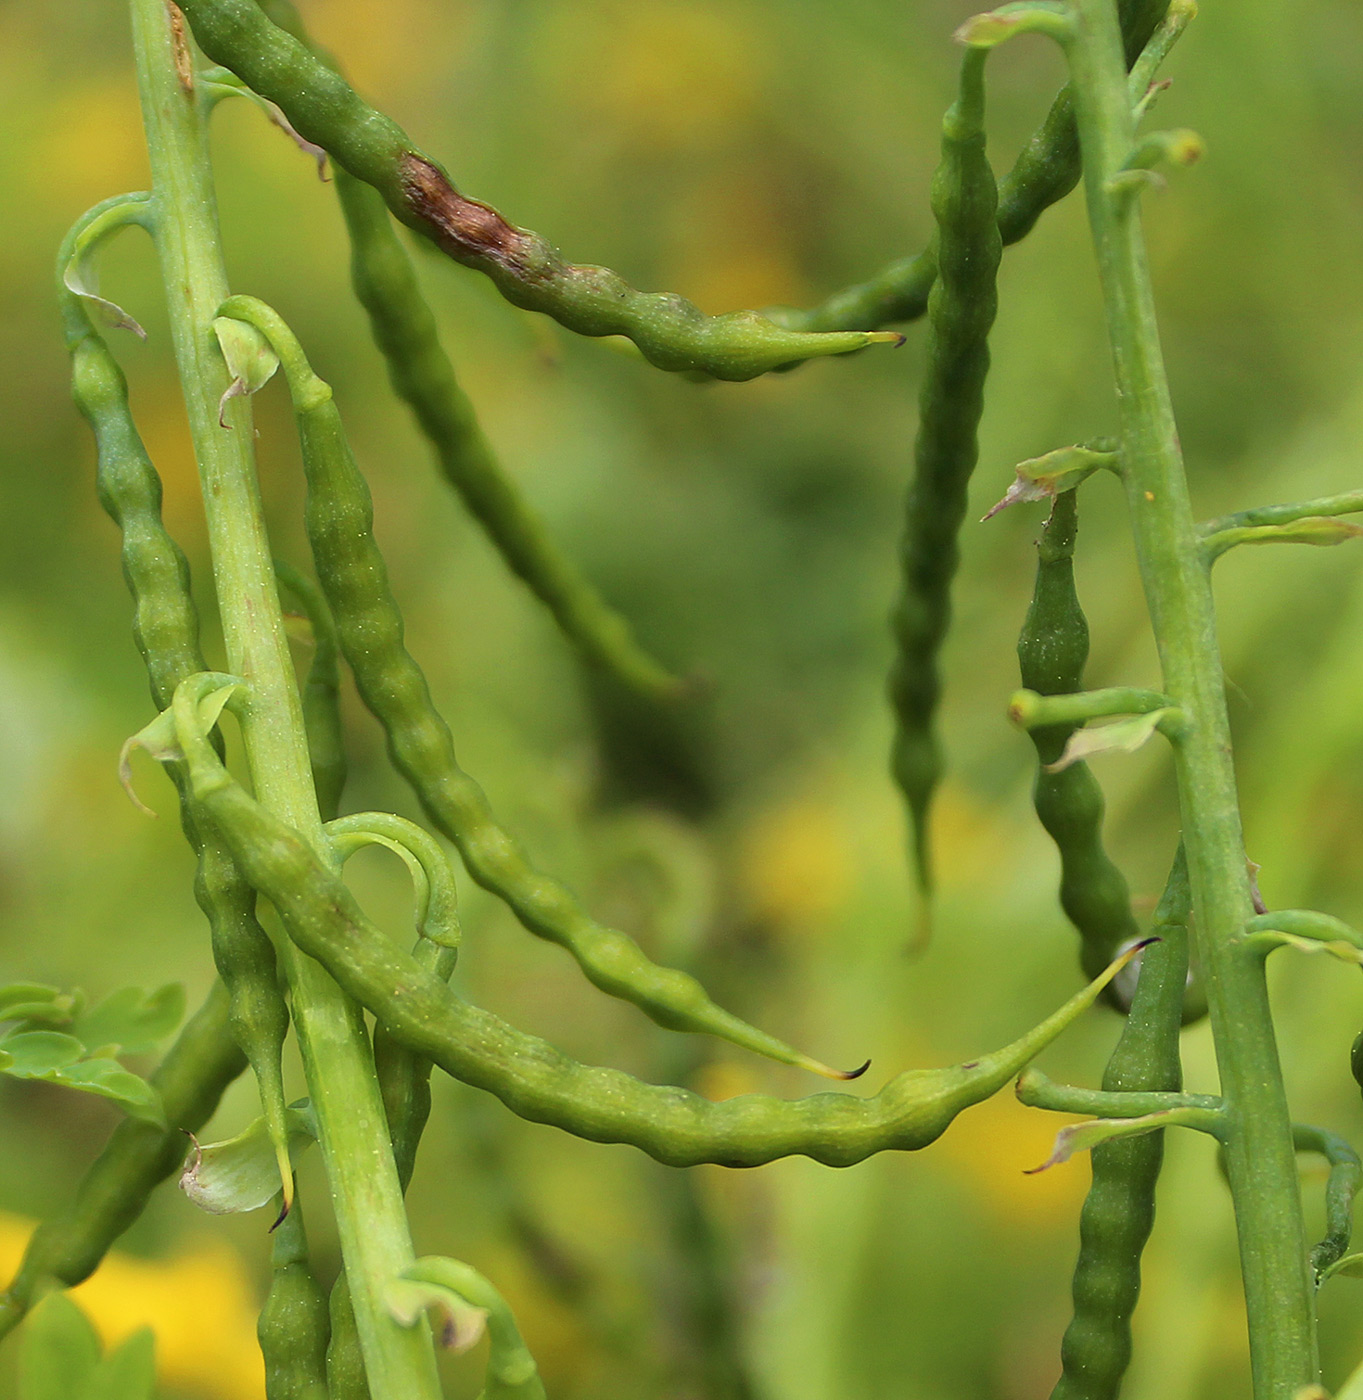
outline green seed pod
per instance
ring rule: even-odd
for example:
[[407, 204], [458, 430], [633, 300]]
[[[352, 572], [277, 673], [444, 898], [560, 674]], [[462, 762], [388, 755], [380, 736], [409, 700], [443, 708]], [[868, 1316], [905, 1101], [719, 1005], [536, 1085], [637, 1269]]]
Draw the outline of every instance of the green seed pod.
[[[1139, 937], [1126, 880], [1108, 856], [1101, 840], [1105, 801], [1100, 787], [1086, 762], [1076, 762], [1055, 773], [1046, 770], [1061, 757], [1074, 726], [1062, 725], [1030, 730], [1039, 764], [1034, 790], [1034, 804], [1041, 823], [1055, 843], [1061, 859], [1060, 901], [1065, 913], [1081, 935], [1081, 966], [1090, 977], [1108, 963], [1118, 947]], [[1077, 492], [1058, 493], [1039, 542], [1036, 585], [1017, 645], [1022, 686], [1041, 695], [1070, 694], [1082, 690], [1089, 645], [1088, 625], [1074, 587], [1073, 558], [1077, 533]]]
[[[1023, 148], [1010, 172], [999, 181], [997, 222], [1003, 245], [1012, 245], [1027, 236], [1045, 210], [1073, 190], [1080, 176], [1080, 157], [1071, 90], [1068, 84], [1058, 95], [1043, 122]], [[777, 309], [769, 313], [780, 325], [807, 332], [827, 332], [862, 327], [877, 327], [916, 320], [926, 312], [937, 271], [935, 249], [931, 247], [915, 256], [897, 260], [866, 282], [840, 290], [819, 305], [806, 310]], [[1169, 7], [1169, 0], [1120, 0], [1119, 11], [1128, 64], [1132, 65], [1151, 40]]]
[[398, 125], [364, 101], [334, 68], [285, 30], [273, 25], [254, 0], [188, 0], [181, 6], [203, 51], [280, 108], [301, 136], [330, 153], [335, 162], [378, 191], [394, 214], [456, 260], [485, 274], [508, 301], [527, 310], [542, 312], [576, 333], [592, 337], [620, 335], [632, 341], [648, 361], [662, 369], [703, 374], [724, 380], [743, 380], [818, 356], [843, 354], [876, 343], [903, 343], [895, 333], [851, 331], [815, 336], [787, 330], [751, 310], [709, 317], [678, 295], [639, 292], [608, 268], [570, 264], [540, 235], [514, 226], [492, 207], [461, 195], [440, 167], [420, 151]]
[[939, 276], [929, 304], [928, 367], [920, 399], [920, 420], [900, 551], [902, 590], [891, 621], [897, 648], [888, 688], [897, 723], [891, 766], [909, 807], [919, 885], [926, 895], [932, 884], [928, 823], [930, 802], [941, 775], [942, 759], [934, 721], [942, 689], [938, 660], [950, 620], [950, 588], [959, 558], [957, 537], [966, 513], [968, 483], [978, 458], [978, 431], [989, 359], [987, 339], [997, 305], [995, 276], [1001, 254], [994, 179], [984, 150], [984, 52], [971, 50], [963, 60], [959, 96], [943, 122], [941, 159], [933, 183], [933, 209], [937, 223]]
[[434, 450], [443, 473], [513, 571], [549, 609], [561, 629], [589, 661], [633, 690], [658, 698], [676, 697], [681, 683], [642, 650], [632, 636], [627, 622], [602, 599], [551, 539], [514, 482], [502, 469], [440, 343], [434, 316], [422, 296], [409, 258], [394, 232], [385, 202], [372, 188], [337, 169], [335, 181], [350, 238], [352, 285], [368, 314], [375, 341], [384, 356], [395, 392], [407, 403]]
[[176, 731], [196, 798], [210, 812], [250, 882], [276, 906], [290, 936], [302, 951], [321, 962], [349, 995], [370, 1010], [393, 1038], [465, 1082], [494, 1094], [522, 1118], [557, 1126], [591, 1141], [629, 1143], [668, 1165], [756, 1166], [783, 1156], [806, 1155], [829, 1166], [848, 1166], [882, 1150], [918, 1150], [936, 1140], [960, 1111], [996, 1092], [1091, 1004], [1136, 951], [1128, 954], [1041, 1024], [1002, 1050], [950, 1069], [903, 1072], [870, 1100], [831, 1092], [792, 1102], [753, 1094], [715, 1103], [683, 1089], [645, 1084], [620, 1071], [584, 1066], [459, 998], [447, 985], [389, 943], [360, 910], [352, 895], [301, 836], [255, 802], [227, 772], [203, 731], [199, 702], [223, 687], [242, 684], [233, 678], [208, 673], [181, 684], [174, 701]]
[[496, 823], [481, 788], [458, 766], [449, 729], [432, 704], [424, 675], [404, 645], [402, 618], [388, 586], [386, 566], [372, 535], [372, 497], [351, 453], [329, 387], [313, 374], [295, 338], [275, 312], [251, 297], [233, 297], [220, 314], [245, 320], [267, 335], [280, 357], [293, 397], [308, 484], [305, 519], [319, 579], [335, 616], [342, 648], [363, 699], [384, 726], [395, 763], [412, 784], [438, 829], [457, 846], [471, 876], [506, 902], [529, 931], [568, 950], [591, 982], [604, 992], [635, 1004], [664, 1028], [716, 1035], [757, 1053], [839, 1080], [858, 1074], [829, 1069], [718, 1007], [692, 976], [652, 963], [628, 936], [593, 921], [563, 885], [533, 869], [516, 841]]
[[29, 1241], [16, 1277], [0, 1298], [0, 1338], [13, 1328], [49, 1286], [74, 1287], [92, 1274], [114, 1242], [139, 1216], [153, 1190], [181, 1166], [185, 1155], [185, 1132], [197, 1132], [212, 1116], [225, 1089], [245, 1070], [246, 1061], [230, 1032], [228, 997], [220, 982], [215, 984], [203, 1006], [190, 1018], [150, 1079], [160, 1095], [170, 1128], [162, 1129], [144, 1120], [124, 1118], [81, 1181], [74, 1203], [65, 1213], [41, 1224]]
[[336, 816], [348, 774], [340, 709], [340, 656], [335, 624], [325, 598], [316, 584], [304, 574], [281, 561], [274, 562], [277, 579], [300, 602], [308, 619], [313, 643], [313, 656], [302, 690], [301, 701], [311, 769], [320, 814], [325, 822]]
[[272, 1246], [272, 1278], [270, 1290], [258, 1320], [257, 1334], [266, 1370], [266, 1400], [328, 1400], [326, 1357], [330, 1328], [327, 1300], [312, 1274], [301, 1208], [296, 1203], [274, 1232]]
[[[1131, 1353], [1130, 1321], [1140, 1290], [1140, 1257], [1153, 1225], [1156, 1185], [1163, 1160], [1163, 1131], [1097, 1145], [1091, 1153], [1092, 1183], [1080, 1220], [1081, 1247], [1073, 1283], [1074, 1315], [1062, 1342], [1062, 1375], [1051, 1400], [1116, 1400]], [[1181, 848], [1155, 919], [1155, 935], [1161, 940], [1145, 948], [1130, 1013], [1102, 1080], [1105, 1092], [1178, 1091], [1183, 1086], [1178, 1041], [1188, 964], [1186, 923], [1188, 904], [1186, 859]]]
[[[63, 274], [81, 231], [106, 206], [99, 206], [74, 227], [59, 256], [60, 295], [68, 347], [72, 356], [73, 398], [94, 432], [97, 448], [97, 490], [102, 505], [121, 530], [123, 572], [134, 601], [134, 635], [148, 670], [154, 701], [164, 708], [178, 681], [204, 668], [186, 559], [161, 522], [162, 485], [131, 418], [125, 377], [91, 321], [80, 299], [69, 291]], [[195, 895], [209, 922], [215, 963], [231, 1000], [231, 1026], [256, 1075], [263, 1109], [279, 1159], [286, 1200], [292, 1199], [292, 1177], [288, 1162], [281, 1055], [289, 1017], [277, 980], [273, 945], [255, 917], [255, 893], [243, 882], [215, 834], [202, 828], [180, 780], [184, 830], [199, 854]]]

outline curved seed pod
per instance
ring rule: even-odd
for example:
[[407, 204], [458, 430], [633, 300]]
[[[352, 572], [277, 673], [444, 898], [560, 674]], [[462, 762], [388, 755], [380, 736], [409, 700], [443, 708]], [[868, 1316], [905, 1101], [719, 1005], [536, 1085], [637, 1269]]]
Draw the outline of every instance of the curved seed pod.
[[203, 1006], [187, 1022], [149, 1081], [160, 1094], [170, 1128], [163, 1129], [143, 1120], [124, 1118], [82, 1180], [73, 1205], [63, 1214], [41, 1224], [31, 1237], [14, 1280], [0, 1298], [0, 1337], [14, 1327], [49, 1286], [73, 1287], [89, 1277], [117, 1238], [138, 1218], [152, 1191], [180, 1167], [185, 1157], [185, 1132], [197, 1132], [213, 1114], [225, 1089], [246, 1068], [246, 1061], [230, 1032], [228, 997], [220, 982], [215, 984]]
[[386, 567], [372, 535], [372, 500], [353, 458], [328, 386], [313, 374], [295, 338], [275, 312], [251, 297], [233, 297], [223, 305], [222, 314], [252, 323], [270, 340], [284, 367], [295, 406], [308, 485], [305, 520], [320, 581], [336, 618], [341, 645], [363, 699], [385, 727], [395, 763], [413, 785], [437, 828], [457, 846], [471, 876], [506, 902], [529, 931], [568, 950], [591, 982], [606, 993], [633, 1003], [665, 1028], [717, 1035], [755, 1053], [843, 1080], [855, 1074], [829, 1069], [718, 1007], [692, 976], [652, 963], [629, 937], [593, 921], [564, 886], [533, 869], [515, 840], [496, 823], [480, 786], [457, 766], [449, 729], [432, 704], [425, 678], [403, 643], [403, 622], [388, 585]]
[[698, 373], [728, 380], [743, 380], [814, 357], [842, 354], [876, 343], [903, 343], [896, 333], [851, 331], [814, 336], [784, 329], [754, 311], [709, 317], [678, 295], [639, 292], [608, 268], [570, 264], [540, 235], [514, 226], [492, 207], [459, 194], [441, 168], [419, 150], [398, 125], [364, 101], [337, 71], [291, 34], [271, 23], [254, 0], [188, 0], [181, 6], [203, 51], [279, 107], [302, 137], [329, 152], [336, 163], [378, 191], [394, 214], [460, 263], [484, 273], [509, 302], [550, 316], [571, 331], [590, 337], [620, 335], [632, 340], [647, 360], [662, 369]]
[[966, 513], [968, 483], [978, 457], [977, 435], [989, 358], [987, 340], [997, 305], [995, 277], [1001, 254], [994, 179], [984, 150], [984, 52], [969, 51], [962, 62], [959, 97], [943, 121], [941, 161], [933, 180], [933, 211], [937, 221], [939, 277], [929, 302], [928, 365], [921, 395], [914, 468], [900, 548], [902, 586], [892, 621], [897, 650], [888, 685], [897, 723], [892, 759], [893, 772], [908, 804], [919, 886], [926, 896], [932, 885], [928, 824], [930, 801], [941, 776], [942, 758], [934, 721], [942, 687], [937, 661], [950, 620], [950, 588], [959, 558], [957, 537]]
[[[1162, 1162], [1163, 1130], [1097, 1145], [1091, 1152], [1092, 1182], [1080, 1219], [1081, 1246], [1073, 1283], [1074, 1315], [1062, 1341], [1062, 1375], [1051, 1400], [1116, 1400], [1131, 1353], [1130, 1321], [1140, 1290], [1140, 1257], [1153, 1225], [1156, 1186]], [[1104, 1074], [1102, 1088], [1109, 1092], [1178, 1091], [1183, 1086], [1178, 1041], [1188, 964], [1186, 918], [1187, 865], [1181, 850], [1155, 918], [1156, 941], [1145, 948], [1134, 998], [1123, 1032]]]
[[[366, 844], [381, 844], [401, 856], [411, 869], [416, 887], [418, 940], [411, 956], [426, 971], [447, 983], [455, 968], [460, 935], [454, 874], [437, 842], [416, 825], [390, 813], [372, 812], [342, 818], [327, 825], [327, 834], [342, 861]], [[404, 1191], [410, 1182], [418, 1146], [430, 1112], [430, 1061], [397, 1043], [380, 1024], [374, 1031], [375, 1068], [387, 1116], [399, 1178]]]
[[[67, 345], [72, 358], [72, 392], [77, 406], [94, 431], [97, 448], [96, 486], [101, 504], [121, 530], [123, 572], [134, 602], [134, 637], [146, 663], [154, 701], [164, 707], [178, 682], [205, 667], [198, 641], [198, 621], [190, 590], [187, 560], [161, 522], [162, 485], [137, 431], [129, 409], [126, 380], [79, 299], [62, 281], [60, 295]], [[292, 1174], [289, 1167], [281, 1057], [289, 1016], [277, 984], [274, 948], [254, 914], [255, 894], [241, 878], [215, 834], [203, 829], [184, 790], [182, 776], [176, 774], [186, 835], [199, 854], [194, 893], [210, 925], [214, 961], [230, 997], [230, 1026], [256, 1074], [262, 1105], [279, 1161], [286, 1202], [292, 1199]], [[59, 258], [59, 270], [67, 265], [83, 225], [107, 206], [99, 206], [74, 227]]]
[[352, 285], [368, 316], [375, 341], [384, 356], [395, 392], [407, 403], [434, 450], [443, 473], [508, 564], [552, 613], [560, 628], [588, 660], [631, 689], [656, 698], [676, 698], [682, 684], [637, 644], [625, 619], [602, 599], [550, 537], [514, 482], [500, 466], [441, 344], [433, 315], [422, 296], [409, 258], [394, 232], [386, 205], [374, 189], [337, 169], [335, 181], [350, 238]]
[[[1068, 84], [1057, 96], [1043, 122], [1023, 148], [1010, 172], [999, 181], [997, 222], [1003, 245], [1012, 245], [1027, 235], [1047, 208], [1069, 194], [1080, 177], [1080, 157], [1071, 90]], [[769, 313], [780, 325], [808, 332], [826, 332], [861, 327], [876, 327], [915, 320], [927, 312], [929, 296], [938, 272], [934, 247], [913, 256], [895, 261], [867, 282], [839, 290], [818, 306], [804, 310], [778, 308]], [[1161, 58], [1168, 47], [1156, 33], [1169, 7], [1169, 0], [1120, 0], [1119, 11], [1128, 64], [1132, 65], [1153, 38]], [[1150, 79], [1144, 72], [1133, 84], [1133, 99], [1139, 99]], [[1181, 15], [1174, 38], [1187, 22], [1186, 4], [1179, 0]]]
[[470, 1085], [493, 1093], [522, 1118], [555, 1125], [588, 1140], [632, 1144], [667, 1165], [756, 1166], [783, 1156], [805, 1155], [830, 1166], [848, 1166], [882, 1150], [917, 1150], [936, 1140], [959, 1112], [996, 1092], [1089, 1006], [1137, 950], [1133, 949], [1051, 1016], [1009, 1046], [964, 1065], [902, 1073], [871, 1099], [829, 1092], [794, 1101], [752, 1094], [715, 1103], [681, 1088], [649, 1085], [619, 1071], [585, 1066], [460, 999], [448, 986], [390, 944], [361, 911], [350, 892], [298, 834], [255, 802], [226, 770], [202, 730], [199, 701], [236, 679], [207, 673], [181, 684], [174, 701], [176, 729], [196, 798], [211, 813], [250, 882], [274, 904], [299, 949], [320, 961], [354, 999], [371, 1011], [395, 1039]]
[[[1087, 763], [1077, 762], [1055, 772], [1049, 768], [1061, 758], [1074, 727], [1060, 725], [1029, 730], [1040, 762], [1032, 796], [1039, 820], [1055, 843], [1061, 859], [1060, 903], [1081, 937], [1081, 965], [1089, 977], [1104, 966], [1122, 944], [1139, 937], [1127, 883], [1101, 842], [1105, 798]], [[1089, 648], [1088, 625], [1074, 587], [1073, 560], [1077, 531], [1077, 493], [1072, 490], [1058, 493], [1038, 545], [1038, 564], [1035, 588], [1017, 645], [1022, 686], [1043, 696], [1080, 692]]]
[[310, 624], [313, 646], [313, 657], [302, 689], [301, 700], [311, 768], [319, 809], [324, 821], [336, 816], [347, 777], [347, 763], [340, 710], [340, 653], [335, 624], [324, 596], [313, 581], [292, 566], [277, 560], [274, 565], [277, 578], [302, 606]]
[[326, 1354], [330, 1331], [327, 1298], [312, 1275], [302, 1213], [296, 1204], [280, 1223], [273, 1234], [271, 1287], [257, 1323], [257, 1334], [266, 1370], [266, 1400], [328, 1400]]
[[1311, 1152], [1324, 1156], [1330, 1168], [1325, 1191], [1326, 1235], [1311, 1251], [1310, 1262], [1318, 1287], [1332, 1271], [1332, 1267], [1347, 1255], [1353, 1232], [1353, 1205], [1363, 1179], [1363, 1162], [1349, 1143], [1335, 1132], [1313, 1126], [1293, 1124], [1294, 1149], [1298, 1152]]

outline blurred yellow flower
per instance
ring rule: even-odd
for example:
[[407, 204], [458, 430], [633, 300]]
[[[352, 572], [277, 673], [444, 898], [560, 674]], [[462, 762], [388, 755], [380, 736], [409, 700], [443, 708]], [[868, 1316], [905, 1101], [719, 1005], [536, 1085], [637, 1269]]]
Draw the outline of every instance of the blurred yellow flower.
[[[149, 1326], [155, 1334], [158, 1379], [166, 1387], [207, 1400], [260, 1400], [264, 1393], [264, 1370], [254, 1331], [259, 1302], [240, 1257], [227, 1245], [212, 1243], [164, 1260], [145, 1260], [112, 1251], [94, 1275], [71, 1294], [90, 1318], [106, 1346], [115, 1345], [140, 1328]], [[35, 1224], [0, 1211], [0, 1275], [13, 1276]]]

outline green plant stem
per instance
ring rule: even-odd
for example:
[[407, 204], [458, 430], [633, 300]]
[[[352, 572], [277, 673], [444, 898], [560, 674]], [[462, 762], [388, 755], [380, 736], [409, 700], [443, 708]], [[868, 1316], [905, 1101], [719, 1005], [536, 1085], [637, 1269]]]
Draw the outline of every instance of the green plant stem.
[[1105, 300], [1121, 417], [1124, 476], [1141, 573], [1168, 691], [1187, 718], [1174, 750], [1183, 826], [1201, 957], [1224, 1098], [1226, 1156], [1240, 1243], [1256, 1400], [1288, 1400], [1318, 1377], [1314, 1310], [1292, 1136], [1262, 966], [1233, 945], [1254, 910], [1247, 871], [1211, 591], [1201, 560], [1156, 324], [1153, 297], [1136, 198], [1109, 185], [1132, 151], [1134, 131], [1114, 0], [1074, 0], [1075, 34], [1069, 45], [1089, 211]]
[[[190, 59], [164, 0], [131, 0], [138, 76], [153, 179], [157, 248], [163, 269], [172, 334], [201, 476], [218, 601], [229, 665], [248, 682], [239, 717], [247, 763], [258, 800], [330, 860], [311, 779], [297, 684], [285, 638], [255, 471], [251, 414], [245, 398], [233, 399], [219, 422], [219, 401], [230, 380], [211, 326], [228, 289], [217, 228], [216, 207], [200, 100], [183, 79]], [[429, 1328], [404, 1329], [389, 1315], [381, 1291], [414, 1258], [362, 1015], [322, 968], [283, 939], [278, 952], [287, 978], [309, 1091], [318, 1118], [327, 1172], [374, 1400], [439, 1400]]]

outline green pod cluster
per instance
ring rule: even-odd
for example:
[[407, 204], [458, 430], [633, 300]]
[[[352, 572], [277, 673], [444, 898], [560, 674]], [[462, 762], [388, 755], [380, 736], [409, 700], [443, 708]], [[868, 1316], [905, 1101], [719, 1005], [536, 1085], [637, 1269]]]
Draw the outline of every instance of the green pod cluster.
[[415, 789], [435, 825], [457, 848], [472, 878], [506, 902], [529, 932], [566, 948], [595, 987], [636, 1005], [664, 1028], [714, 1035], [760, 1054], [834, 1078], [852, 1078], [856, 1072], [833, 1071], [715, 1005], [696, 978], [651, 962], [629, 936], [595, 922], [560, 882], [535, 870], [516, 841], [496, 822], [482, 789], [457, 763], [448, 726], [433, 705], [424, 675], [404, 645], [404, 623], [388, 584], [387, 569], [372, 533], [372, 498], [353, 458], [329, 387], [313, 373], [291, 332], [270, 308], [250, 297], [234, 297], [224, 304], [221, 315], [240, 318], [265, 333], [281, 360], [293, 398], [308, 485], [305, 520], [319, 579], [335, 615], [341, 646], [365, 703], [385, 727], [394, 762]]
[[[1080, 1251], [1073, 1282], [1074, 1315], [1062, 1342], [1062, 1375], [1051, 1400], [1116, 1400], [1132, 1352], [1130, 1321], [1140, 1290], [1140, 1258], [1154, 1222], [1156, 1186], [1163, 1159], [1163, 1131], [1103, 1143], [1091, 1151], [1092, 1182], [1080, 1219]], [[1186, 861], [1181, 847], [1155, 918], [1156, 941], [1145, 948], [1130, 1012], [1104, 1075], [1102, 1088], [1110, 1092], [1180, 1091], [1182, 1085], [1179, 1036], [1188, 963], [1186, 923], [1190, 902]]]
[[[1074, 189], [1082, 173], [1071, 86], [1067, 85], [1059, 92], [1044, 120], [1024, 146], [1011, 170], [999, 181], [997, 221], [1003, 246], [1017, 243], [1030, 232], [1044, 212]], [[934, 246], [916, 255], [897, 260], [867, 281], [838, 291], [817, 306], [801, 310], [781, 308], [769, 313], [780, 325], [811, 333], [824, 333], [860, 327], [878, 327], [917, 320], [925, 314], [939, 267]], [[1132, 67], [1163, 21], [1171, 0], [1119, 0], [1119, 13], [1128, 66]]]
[[829, 1092], [794, 1101], [751, 1094], [716, 1103], [679, 1087], [650, 1085], [617, 1070], [585, 1066], [458, 997], [448, 986], [386, 940], [366, 917], [347, 888], [297, 833], [262, 807], [228, 774], [202, 729], [199, 701], [236, 678], [207, 674], [183, 683], [174, 699], [177, 730], [196, 798], [210, 812], [250, 882], [274, 904], [297, 947], [323, 964], [347, 993], [374, 1014], [393, 1038], [469, 1085], [492, 1093], [522, 1118], [552, 1125], [591, 1141], [631, 1144], [667, 1165], [757, 1166], [784, 1156], [804, 1155], [830, 1166], [849, 1166], [883, 1150], [918, 1150], [936, 1140], [959, 1112], [996, 1092], [1093, 1002], [1128, 959], [1120, 960], [1064, 1006], [1011, 1045], [961, 1066], [901, 1073], [870, 1099]]
[[15, 1278], [0, 1296], [0, 1338], [12, 1329], [51, 1285], [72, 1288], [90, 1276], [118, 1237], [138, 1218], [152, 1191], [181, 1166], [185, 1156], [185, 1134], [197, 1132], [213, 1114], [225, 1089], [245, 1070], [246, 1061], [230, 1032], [228, 996], [221, 984], [216, 982], [203, 1005], [187, 1022], [149, 1080], [161, 1096], [169, 1128], [129, 1117], [121, 1122], [80, 1183], [75, 1200], [65, 1213], [41, 1224], [30, 1239]]
[[[161, 481], [143, 445], [130, 412], [125, 377], [79, 301], [63, 285], [62, 302], [68, 347], [72, 357], [72, 392], [77, 406], [94, 431], [97, 449], [96, 485], [101, 504], [121, 530], [123, 571], [134, 602], [134, 636], [146, 663], [154, 701], [163, 708], [181, 679], [204, 668], [187, 562], [161, 521]], [[199, 855], [195, 891], [210, 926], [214, 962], [230, 997], [230, 1025], [255, 1074], [265, 1117], [278, 1154], [287, 1198], [291, 1199], [281, 1055], [289, 1017], [277, 980], [274, 947], [255, 916], [255, 893], [241, 878], [214, 832], [204, 830], [177, 774], [185, 831]], [[70, 260], [74, 232], [58, 264], [63, 269]]]
[[326, 150], [340, 166], [377, 190], [395, 215], [458, 262], [484, 273], [511, 304], [548, 315], [570, 330], [589, 337], [624, 336], [633, 342], [648, 361], [662, 369], [741, 381], [812, 358], [847, 353], [877, 342], [899, 343], [903, 338], [888, 332], [852, 331], [815, 335], [789, 330], [750, 310], [709, 317], [679, 295], [639, 292], [609, 268], [571, 264], [540, 235], [510, 224], [496, 209], [461, 194], [438, 164], [422, 153], [397, 124], [363, 100], [337, 71], [288, 31], [272, 23], [255, 0], [188, 0], [181, 6], [204, 53], [280, 108], [303, 138]]
[[326, 1353], [330, 1330], [327, 1299], [310, 1270], [307, 1239], [301, 1211], [296, 1205], [280, 1223], [273, 1234], [271, 1286], [256, 1327], [266, 1373], [266, 1400], [330, 1400], [327, 1384]]
[[[1090, 977], [1108, 963], [1117, 948], [1139, 936], [1126, 880], [1106, 853], [1101, 834], [1105, 808], [1102, 790], [1088, 765], [1081, 760], [1053, 773], [1046, 770], [1062, 755], [1074, 726], [1060, 725], [1029, 730], [1039, 761], [1033, 796], [1037, 817], [1056, 845], [1061, 861], [1060, 903], [1081, 937], [1081, 966]], [[1070, 490], [1057, 495], [1039, 541], [1036, 583], [1017, 646], [1022, 685], [1044, 696], [1080, 692], [1089, 649], [1088, 624], [1075, 590], [1073, 560], [1077, 534], [1077, 492]]]
[[989, 361], [988, 338], [997, 306], [995, 278], [1002, 250], [996, 221], [997, 193], [984, 146], [984, 53], [971, 51], [963, 58], [959, 97], [943, 121], [941, 159], [932, 184], [939, 274], [930, 299], [926, 378], [922, 387], [914, 468], [899, 551], [902, 583], [892, 620], [896, 651], [888, 688], [897, 721], [892, 758], [893, 772], [908, 804], [919, 884], [926, 893], [932, 884], [928, 823], [930, 803], [944, 767], [934, 721], [942, 692], [938, 660], [950, 620], [950, 589], [959, 559], [957, 537], [966, 514], [968, 483], [978, 458], [978, 428]]
[[511, 568], [550, 611], [560, 628], [587, 660], [631, 689], [656, 698], [676, 697], [681, 683], [639, 646], [624, 618], [609, 606], [553, 541], [514, 482], [501, 467], [440, 341], [435, 320], [420, 291], [411, 261], [395, 234], [386, 205], [372, 188], [338, 168], [335, 181], [351, 244], [351, 276], [355, 293], [368, 314], [374, 340], [383, 354], [395, 392], [407, 403], [435, 452], [443, 474]]
[[334, 619], [319, 587], [302, 572], [278, 560], [274, 567], [279, 581], [302, 606], [309, 623], [314, 653], [300, 695], [311, 770], [320, 815], [324, 821], [336, 817], [347, 778], [348, 768], [340, 709], [340, 652]]

